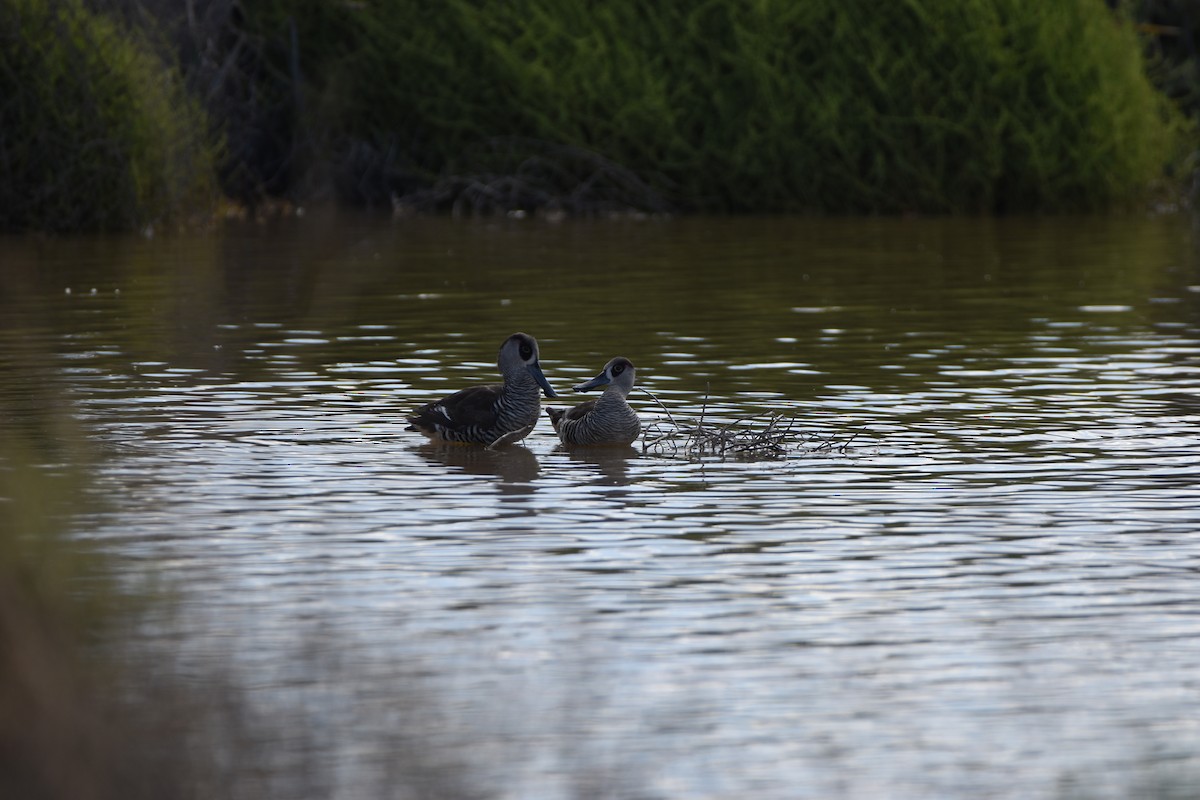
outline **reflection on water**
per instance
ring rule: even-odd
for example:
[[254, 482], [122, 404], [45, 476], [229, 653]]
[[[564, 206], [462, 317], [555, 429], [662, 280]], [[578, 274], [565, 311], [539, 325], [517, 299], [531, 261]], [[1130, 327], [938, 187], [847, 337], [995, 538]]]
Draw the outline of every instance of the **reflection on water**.
[[[0, 356], [5, 424], [29, 426], [48, 395], [70, 408], [104, 458], [93, 485], [111, 510], [80, 517], [79, 532], [179, 587], [180, 611], [159, 623], [182, 670], [217, 661], [230, 664], [260, 708], [288, 709], [290, 730], [310, 730], [331, 796], [372, 796], [365, 776], [413, 743], [395, 731], [417, 727], [434, 764], [452, 763], [489, 797], [1128, 797], [1151, 785], [1200, 786], [1199, 608], [1194, 599], [1200, 551], [1200, 271], [1186, 220], [713, 220], [561, 225], [312, 219], [304, 226], [162, 241], [115, 239], [1, 243]], [[779, 461], [688, 461], [627, 448], [563, 449], [545, 418], [523, 443], [493, 451], [432, 445], [403, 428], [413, 408], [463, 386], [495, 380], [495, 342], [515, 329], [536, 334], [551, 383], [571, 386], [620, 353], [675, 418], [723, 423], [772, 411], [795, 417], [811, 442], [854, 440], [849, 449], [798, 447]], [[649, 425], [668, 413], [638, 392], [629, 399]], [[295, 659], [296, 639], [308, 640], [323, 658]]]
[[571, 462], [581, 465], [587, 465], [587, 470], [595, 474], [594, 482], [603, 485], [624, 486], [631, 482], [629, 471], [630, 462], [638, 457], [638, 450], [630, 446], [566, 447], [560, 445], [555, 448], [556, 454], [565, 454]]
[[474, 475], [494, 476], [500, 489], [507, 492], [529, 492], [539, 473], [537, 458], [523, 446], [507, 446], [492, 450], [473, 446], [437, 443], [427, 443], [417, 447], [417, 452], [434, 467], [448, 467], [453, 472], [461, 472]]

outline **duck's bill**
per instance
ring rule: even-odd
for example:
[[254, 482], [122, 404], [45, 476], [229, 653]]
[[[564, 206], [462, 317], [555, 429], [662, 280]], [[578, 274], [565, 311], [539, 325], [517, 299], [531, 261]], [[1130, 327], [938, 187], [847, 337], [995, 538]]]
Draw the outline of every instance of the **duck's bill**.
[[546, 397], [550, 398], [554, 398], [559, 396], [549, 383], [541, 369], [539, 363], [535, 362], [528, 365], [528, 369], [540, 386], [541, 386]]
[[607, 372], [603, 372], [595, 377], [583, 383], [577, 385], [573, 387], [573, 391], [578, 392], [585, 392], [608, 384], [610, 380]]

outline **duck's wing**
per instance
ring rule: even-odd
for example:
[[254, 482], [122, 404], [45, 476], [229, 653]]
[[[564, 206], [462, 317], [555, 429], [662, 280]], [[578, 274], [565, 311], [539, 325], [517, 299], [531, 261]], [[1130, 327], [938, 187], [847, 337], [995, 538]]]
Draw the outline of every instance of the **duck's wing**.
[[486, 427], [495, 421], [496, 415], [495, 404], [501, 393], [502, 386], [497, 384], [470, 387], [420, 407], [415, 413], [407, 418], [410, 424], [407, 429], [421, 431], [435, 431], [439, 429], [459, 430], [471, 427]]
[[546, 413], [550, 417], [552, 425], [556, 432], [560, 431], [560, 427], [564, 422], [575, 423], [582, 419], [595, 408], [596, 400], [589, 400], [568, 409], [550, 407], [546, 408]]
[[569, 421], [577, 421], [582, 419], [593, 411], [598, 401], [594, 399], [579, 404], [568, 410], [565, 415], [565, 419]]

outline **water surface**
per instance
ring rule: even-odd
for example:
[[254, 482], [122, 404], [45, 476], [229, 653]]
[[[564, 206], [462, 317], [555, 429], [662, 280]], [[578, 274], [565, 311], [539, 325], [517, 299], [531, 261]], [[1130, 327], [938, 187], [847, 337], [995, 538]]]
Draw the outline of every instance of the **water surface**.
[[[1200, 557], [1200, 283], [1194, 235], [1186, 219], [918, 220], [667, 220], [578, 223], [387, 221], [332, 217], [159, 240], [5, 241], [0, 349], [11, 425], [37, 430], [48, 404], [66, 407], [99, 457], [90, 486], [104, 508], [74, 520], [79, 537], [98, 541], [135, 575], [152, 572], [176, 590], [179, 605], [143, 633], [188, 672], [216, 662], [233, 671], [256, 706], [287, 719], [271, 752], [319, 760], [325, 797], [405, 796], [396, 753], [419, 750], [421, 769], [448, 770], [483, 797], [530, 798], [1126, 797], [1152, 786], [1200, 786], [1200, 607], [1195, 600]], [[544, 419], [524, 444], [502, 451], [432, 447], [403, 427], [412, 408], [461, 387], [495, 380], [495, 350], [516, 329], [539, 337], [543, 368], [560, 393], [623, 354], [675, 418], [724, 422], [770, 412], [791, 415], [806, 435], [779, 461], [688, 460], [640, 451], [566, 452]], [[647, 425], [666, 419], [659, 405], [642, 393], [630, 398]], [[51, 462], [57, 435], [41, 431]]]

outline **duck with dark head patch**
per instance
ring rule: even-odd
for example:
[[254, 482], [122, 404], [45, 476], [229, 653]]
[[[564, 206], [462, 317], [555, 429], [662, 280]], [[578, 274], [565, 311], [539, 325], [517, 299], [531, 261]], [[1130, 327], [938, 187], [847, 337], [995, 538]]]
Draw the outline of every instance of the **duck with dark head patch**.
[[562, 442], [568, 445], [628, 445], [638, 438], [641, 428], [640, 421], [636, 413], [628, 404], [627, 397], [634, 387], [635, 367], [627, 358], [617, 357], [609, 361], [598, 376], [574, 387], [574, 391], [582, 392], [602, 386], [607, 387], [599, 398], [587, 401], [570, 409], [546, 408], [547, 413]]
[[494, 447], [521, 440], [531, 432], [539, 416], [540, 408], [539, 390], [551, 398], [558, 397], [540, 368], [538, 344], [534, 337], [524, 333], [514, 333], [501, 345], [497, 362], [504, 383], [470, 387], [423, 406], [410, 416], [407, 430], [418, 431], [436, 442], [479, 444]]

